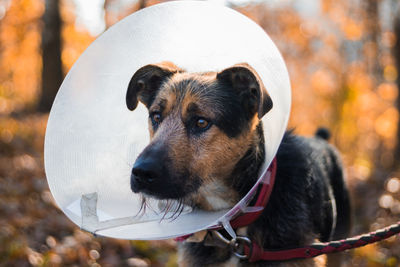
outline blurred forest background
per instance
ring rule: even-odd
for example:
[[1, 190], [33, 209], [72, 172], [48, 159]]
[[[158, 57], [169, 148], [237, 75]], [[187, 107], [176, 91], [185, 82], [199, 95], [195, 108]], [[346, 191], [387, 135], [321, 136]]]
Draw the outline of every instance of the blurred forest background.
[[[396, 0], [325, 0], [239, 1], [217, 0], [218, 4], [227, 4], [254, 20], [267, 31], [282, 53], [289, 70], [293, 92], [293, 106], [290, 123], [299, 134], [312, 135], [318, 126], [327, 126], [333, 133], [332, 141], [343, 154], [354, 210], [354, 234], [375, 230], [400, 220], [400, 138], [399, 117], [400, 97], [399, 93], [400, 47], [400, 3]], [[94, 1], [80, 0], [0, 0], [0, 266], [176, 266], [176, 251], [174, 241], [128, 241], [94, 237], [75, 226], [56, 207], [48, 188], [43, 167], [43, 142], [48, 113], [55, 95], [65, 75], [86, 47], [105, 29], [136, 10], [161, 2], [156, 0], [102, 0]], [[397, 236], [385, 241], [347, 252], [347, 266], [400, 266], [400, 241]], [[82, 3], [87, 9], [93, 11], [90, 16], [83, 11]], [[96, 15], [101, 23], [92, 28]]]

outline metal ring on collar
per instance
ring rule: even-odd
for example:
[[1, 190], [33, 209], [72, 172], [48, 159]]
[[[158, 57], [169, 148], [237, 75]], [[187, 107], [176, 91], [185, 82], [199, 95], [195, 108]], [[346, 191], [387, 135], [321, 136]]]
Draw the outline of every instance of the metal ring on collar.
[[249, 256], [247, 255], [246, 255], [244, 247], [245, 247], [245, 243], [247, 244], [250, 250], [250, 251], [249, 255], [251, 255], [252, 244], [251, 240], [247, 237], [243, 236], [237, 236], [236, 238], [231, 240], [230, 243], [230, 245], [231, 249], [235, 256], [239, 258], [240, 259], [248, 259]]
[[[228, 245], [229, 245], [230, 248], [234, 255], [240, 259], [248, 259], [252, 252], [252, 242], [248, 237], [242, 236], [235, 236], [237, 237], [230, 240], [226, 238], [218, 231], [212, 231], [215, 236], [216, 237], [224, 243]], [[246, 243], [250, 250], [250, 252], [248, 256], [247, 254], [246, 256], [244, 246], [245, 248], [245, 243]]]

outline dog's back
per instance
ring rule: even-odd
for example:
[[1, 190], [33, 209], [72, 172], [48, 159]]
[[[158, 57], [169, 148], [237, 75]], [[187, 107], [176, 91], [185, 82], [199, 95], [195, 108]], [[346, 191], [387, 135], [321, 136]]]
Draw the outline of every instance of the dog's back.
[[[273, 248], [304, 245], [316, 238], [322, 241], [346, 237], [350, 230], [350, 203], [347, 190], [345, 185], [342, 164], [336, 149], [327, 142], [329, 135], [326, 130], [319, 130], [314, 138], [306, 138], [295, 135], [290, 132], [286, 133], [277, 154], [278, 165], [276, 183], [269, 203], [263, 216], [269, 228], [276, 226], [282, 229], [274, 229], [283, 234], [277, 234], [277, 243], [273, 238], [267, 237]], [[304, 240], [304, 233], [314, 233], [315, 236], [308, 236], [309, 240]], [[286, 246], [281, 243], [282, 239], [287, 239]], [[271, 234], [276, 231], [270, 230]]]
[[[286, 132], [277, 154], [278, 167], [275, 185], [269, 202], [263, 214], [255, 224], [254, 233], [262, 233], [258, 238], [264, 246], [273, 249], [279, 249], [304, 245], [309, 243], [316, 239], [323, 241], [343, 237], [348, 233], [350, 225], [349, 219], [350, 207], [347, 191], [343, 178], [343, 174], [341, 162], [336, 150], [319, 135], [314, 138], [306, 138], [295, 135], [291, 132]], [[303, 233], [311, 233], [306, 235]]]

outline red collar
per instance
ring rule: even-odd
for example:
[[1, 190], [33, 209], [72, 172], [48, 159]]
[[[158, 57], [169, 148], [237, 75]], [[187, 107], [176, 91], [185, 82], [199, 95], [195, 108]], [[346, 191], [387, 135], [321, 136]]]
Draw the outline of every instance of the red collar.
[[[277, 167], [277, 161], [275, 157], [267, 170], [264, 175], [259, 185], [260, 189], [255, 203], [253, 206], [248, 206], [256, 209], [249, 209], [245, 213], [241, 213], [236, 217], [230, 221], [230, 224], [233, 229], [235, 229], [246, 226], [251, 224], [260, 216], [267, 204], [271, 194], [274, 185]], [[190, 235], [181, 236], [174, 239], [176, 241], [180, 242], [184, 241], [193, 234], [188, 234]], [[209, 230], [217, 230], [221, 228], [219, 228], [206, 229]]]
[[[262, 207], [262, 209], [258, 209], [255, 211], [250, 211], [241, 214], [235, 218], [230, 221], [232, 228], [234, 229], [246, 226], [252, 224], [261, 214], [264, 210], [267, 204], [271, 194], [274, 185], [277, 167], [277, 163], [276, 158], [274, 158], [267, 171], [262, 179], [262, 181], [259, 186], [261, 186], [258, 194], [257, 199], [253, 207]], [[269, 178], [267, 177], [269, 174]]]

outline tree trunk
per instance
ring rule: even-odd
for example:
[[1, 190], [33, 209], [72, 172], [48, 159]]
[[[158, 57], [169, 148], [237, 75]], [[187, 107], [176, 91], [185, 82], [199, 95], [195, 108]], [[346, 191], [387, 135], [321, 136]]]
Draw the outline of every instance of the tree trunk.
[[379, 13], [380, 0], [367, 0], [363, 1], [365, 13], [365, 23], [367, 35], [368, 48], [369, 52], [368, 52], [366, 57], [367, 61], [368, 72], [372, 75], [377, 83], [381, 83], [382, 77], [381, 72], [382, 72], [381, 68], [377, 59], [379, 56], [380, 51], [380, 47], [379, 36], [381, 32]]
[[45, 0], [45, 11], [43, 17], [42, 46], [42, 90], [38, 106], [38, 111], [43, 112], [48, 112], [51, 107], [60, 85], [61, 85], [63, 78], [61, 55], [61, 20], [59, 7], [60, 5], [60, 0]]

